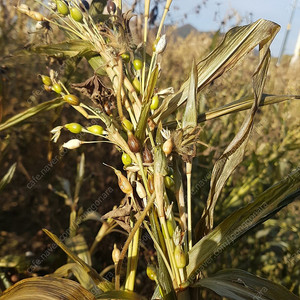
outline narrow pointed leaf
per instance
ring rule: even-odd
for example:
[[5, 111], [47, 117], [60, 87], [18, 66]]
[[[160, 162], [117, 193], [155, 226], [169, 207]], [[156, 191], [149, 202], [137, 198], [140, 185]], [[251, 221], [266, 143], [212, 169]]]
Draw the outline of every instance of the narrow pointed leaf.
[[30, 300], [34, 299], [45, 300], [59, 300], [63, 299], [76, 300], [95, 300], [96, 298], [89, 292], [85, 289], [78, 283], [74, 281], [67, 279], [60, 278], [56, 278], [49, 276], [43, 277], [35, 277], [22, 280], [17, 283], [5, 291], [0, 297], [1, 300]]
[[[201, 114], [198, 117], [198, 123], [203, 122], [217, 118], [225, 115], [242, 111], [249, 109], [252, 107], [254, 100], [254, 96], [249, 96], [232, 102], [228, 104]], [[296, 100], [300, 100], [300, 95], [273, 95], [263, 94], [259, 106], [264, 106], [282, 102]]]
[[300, 168], [290, 174], [280, 182], [274, 185], [258, 196], [253, 202], [242, 208], [236, 211], [229, 216], [208, 234], [199, 241], [189, 252], [189, 264], [187, 267], [188, 280], [190, 283], [194, 281], [196, 274], [203, 270], [216, 259], [221, 252], [228, 246], [235, 242], [236, 240], [255, 226], [263, 222], [269, 218], [275, 213], [291, 202], [300, 197]]
[[151, 102], [151, 98], [153, 94], [153, 92], [157, 82], [159, 71], [158, 67], [157, 65], [151, 74], [148, 86], [146, 92], [141, 111], [135, 134], [135, 136], [139, 139], [142, 144], [145, 136], [145, 132], [147, 124], [148, 117], [150, 110]]
[[46, 111], [57, 108], [65, 103], [61, 98], [58, 98], [53, 100], [41, 103], [34, 107], [28, 109], [12, 117], [4, 122], [4, 123], [0, 124], [0, 131], [7, 129], [20, 123], [36, 115], [41, 112]]
[[69, 263], [64, 265], [59, 268], [52, 274], [50, 276], [63, 278], [61, 277], [68, 277], [70, 276], [70, 272], [76, 277], [79, 282], [81, 286], [90, 291], [93, 291], [93, 294], [96, 295], [101, 294], [102, 292], [96, 285], [94, 282], [85, 270], [79, 264], [75, 263]]
[[66, 239], [66, 247], [67, 245], [69, 249], [80, 258], [87, 264], [91, 267], [92, 263], [90, 252], [89, 252], [87, 244], [83, 235], [79, 234], [71, 238]]
[[[263, 42], [273, 39], [280, 27], [277, 24], [267, 20], [260, 19], [251, 24], [243, 26], [234, 27], [225, 35], [224, 39], [220, 45], [203, 60], [197, 64], [198, 76], [198, 92], [214, 80], [219, 77], [225, 72], [233, 68], [241, 59], [258, 45]], [[151, 118], [157, 124], [160, 120], [164, 120], [180, 106], [186, 102], [188, 96], [189, 80], [186, 80], [178, 92], [165, 98], [162, 104], [155, 114]]]
[[52, 56], [69, 57], [74, 57], [79, 55], [83, 56], [89, 54], [95, 54], [97, 53], [93, 45], [89, 42], [85, 40], [71, 40], [69, 41], [55, 44], [45, 45], [35, 45], [31, 46], [28, 50], [31, 52], [39, 53], [39, 54]]
[[[220, 107], [213, 109], [199, 115], [197, 119], [198, 123], [205, 122], [209, 120], [215, 119], [229, 114], [235, 113], [249, 109], [253, 106], [254, 96], [247, 96]], [[275, 95], [263, 94], [260, 104], [260, 107], [282, 102], [287, 101], [300, 100], [300, 95]], [[166, 127], [170, 128], [174, 128], [177, 126], [177, 122], [172, 121], [165, 124]]]
[[280, 285], [254, 275], [245, 271], [237, 269], [229, 269], [227, 270], [223, 270], [208, 278], [203, 278], [193, 285], [195, 287], [205, 287], [211, 289], [219, 295], [223, 297], [227, 297], [233, 300], [251, 300], [255, 299], [266, 300], [276, 300], [280, 299], [299, 300], [300, 298], [295, 295], [283, 286]]
[[87, 264], [80, 258], [76, 255], [63, 243], [60, 240], [57, 236], [46, 229], [43, 229], [44, 232], [62, 249], [70, 258], [81, 266], [83, 267], [83, 268], [97, 285], [101, 290], [106, 291], [112, 290], [115, 286], [110, 282], [101, 277], [92, 267]]
[[189, 90], [188, 95], [187, 102], [184, 114], [183, 116], [182, 125], [183, 128], [192, 127], [196, 127], [197, 125], [197, 109], [196, 105], [197, 87], [197, 78], [198, 80], [197, 72], [197, 68], [195, 62], [193, 61], [191, 73], [189, 81]]
[[83, 182], [84, 176], [85, 158], [85, 156], [83, 152], [80, 159], [80, 161], [77, 166], [77, 170], [76, 183], [74, 195], [74, 202], [77, 203], [78, 203], [79, 199], [79, 193]]
[[216, 162], [213, 169], [210, 185], [210, 191], [208, 196], [207, 203], [196, 229], [196, 238], [199, 239], [210, 231], [213, 227], [213, 221], [214, 209], [219, 196], [225, 184], [229, 177], [238, 165], [242, 162], [249, 137], [252, 131], [254, 121], [254, 117], [259, 107], [262, 97], [263, 90], [271, 57], [269, 47], [276, 33], [279, 29], [279, 26], [272, 28], [272, 34], [266, 37], [267, 38], [260, 43], [260, 62], [256, 70], [253, 75], [252, 82], [253, 80], [254, 102], [240, 129], [234, 138], [221, 156]]
[[14, 174], [16, 167], [17, 163], [14, 163], [9, 169], [2, 179], [1, 178], [0, 185], [0, 191], [8, 184], [9, 184]]

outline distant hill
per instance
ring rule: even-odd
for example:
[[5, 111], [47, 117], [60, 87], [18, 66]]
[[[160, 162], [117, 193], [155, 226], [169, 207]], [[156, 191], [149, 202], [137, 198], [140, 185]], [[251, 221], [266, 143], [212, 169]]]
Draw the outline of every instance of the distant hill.
[[192, 32], [198, 32], [199, 34], [199, 31], [193, 26], [189, 24], [185, 24], [187, 25], [184, 25], [180, 27], [179, 27], [175, 30], [175, 34], [183, 38], [185, 38]]

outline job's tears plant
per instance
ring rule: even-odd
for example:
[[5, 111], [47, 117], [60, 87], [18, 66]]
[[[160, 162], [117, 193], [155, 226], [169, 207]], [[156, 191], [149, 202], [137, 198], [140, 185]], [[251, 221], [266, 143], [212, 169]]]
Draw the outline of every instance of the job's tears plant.
[[[123, 12], [122, 1], [107, 1], [108, 15], [104, 15], [102, 23], [90, 12], [93, 7], [80, 1], [56, 1], [46, 4], [42, 1], [37, 1], [41, 6], [43, 14], [32, 10], [24, 3], [15, 8], [37, 22], [43, 21], [59, 28], [66, 34], [66, 41], [55, 44], [31, 46], [31, 52], [67, 58], [86, 59], [94, 70], [94, 75], [82, 83], [63, 82], [60, 74], [51, 70], [49, 74], [41, 74], [41, 80], [47, 89], [51, 89], [57, 94], [55, 99], [38, 105], [0, 124], [0, 130], [4, 130], [42, 111], [52, 109], [67, 103], [85, 118], [99, 123], [85, 128], [80, 124], [72, 122], [55, 127], [52, 131], [54, 142], [59, 142], [61, 130], [68, 130], [72, 133], [81, 135], [61, 144], [64, 148], [75, 149], [85, 144], [109, 141], [117, 147], [124, 166], [123, 170], [118, 170], [113, 166], [98, 166], [113, 168], [124, 197], [118, 206], [103, 217], [103, 223], [89, 252], [82, 236], [77, 235], [76, 221], [83, 213], [76, 209], [80, 187], [84, 174], [84, 157], [79, 165], [76, 188], [74, 197], [67, 196], [71, 208], [70, 221], [70, 243], [63, 244], [52, 232], [44, 230], [68, 255], [73, 263], [61, 267], [55, 273], [56, 277], [34, 278], [20, 282], [5, 292], [1, 299], [19, 295], [34, 297], [53, 293], [57, 296], [68, 297], [74, 287], [81, 299], [142, 299], [134, 291], [142, 232], [148, 231], [157, 253], [155, 265], [149, 265], [145, 271], [150, 279], [156, 282], [153, 299], [196, 299], [199, 289], [206, 287], [225, 297], [232, 299], [253, 299], [262, 288], [266, 288], [265, 299], [298, 299], [283, 287], [240, 270], [223, 270], [211, 277], [203, 277], [203, 272], [212, 260], [231, 243], [295, 199], [299, 195], [300, 181], [300, 169], [267, 190], [251, 203], [230, 215], [214, 228], [214, 209], [226, 181], [242, 160], [259, 106], [272, 104], [283, 101], [283, 97], [263, 95], [263, 90], [270, 61], [269, 47], [279, 28], [278, 24], [261, 19], [251, 24], [231, 29], [225, 36], [221, 44], [203, 60], [192, 65], [189, 77], [175, 94], [170, 88], [159, 90], [158, 80], [167, 70], [161, 69], [160, 61], [164, 59], [167, 38], [161, 31], [172, 0], [166, 0], [164, 12], [153, 43], [148, 38], [149, 0], [144, 2], [143, 42], [136, 46], [131, 32], [130, 20], [133, 16], [130, 11]], [[209, 195], [201, 217], [192, 221], [192, 162], [197, 153], [197, 144], [201, 144], [200, 135], [203, 130], [201, 122], [245, 109], [249, 110], [240, 130], [216, 162], [212, 172]], [[259, 44], [259, 61], [253, 76], [253, 92], [251, 104], [242, 99], [235, 102], [235, 106], [225, 106], [198, 116], [198, 93], [214, 80], [233, 67]], [[119, 224], [129, 235], [121, 250], [115, 247], [112, 254], [115, 269], [113, 282], [104, 279], [91, 267], [91, 256], [101, 239]], [[71, 271], [82, 286], [64, 278]], [[84, 141], [82, 133], [94, 134], [95, 141]], [[173, 113], [182, 110], [182, 116], [174, 121]], [[85, 245], [85, 252], [75, 247], [76, 242]], [[284, 100], [293, 99], [297, 97], [289, 94]], [[86, 97], [92, 101], [86, 103]]]

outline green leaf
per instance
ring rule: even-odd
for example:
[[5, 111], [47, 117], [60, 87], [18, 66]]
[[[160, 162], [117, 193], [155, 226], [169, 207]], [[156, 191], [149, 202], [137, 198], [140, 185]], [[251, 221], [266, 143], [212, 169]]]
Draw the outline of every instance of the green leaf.
[[66, 239], [66, 247], [67, 245], [69, 249], [80, 258], [87, 264], [91, 266], [92, 264], [91, 256], [86, 242], [84, 237], [80, 234], [76, 235], [76, 236]]
[[79, 200], [79, 193], [83, 182], [84, 176], [85, 158], [84, 152], [83, 154], [82, 152], [80, 159], [79, 164], [78, 162], [77, 169], [76, 182], [74, 196], [74, 202], [77, 204]]
[[4, 292], [0, 297], [1, 300], [33, 300], [31, 299], [47, 300], [51, 299], [52, 300], [71, 299], [78, 300], [95, 300], [95, 297], [78, 283], [74, 281], [67, 279], [60, 278], [56, 278], [49, 276], [43, 277], [36, 277], [24, 279], [18, 282], [14, 285], [6, 290]]
[[151, 98], [153, 94], [153, 92], [157, 82], [159, 71], [158, 66], [156, 66], [154, 70], [152, 72], [150, 78], [149, 83], [147, 87], [146, 94], [145, 98], [143, 100], [143, 104], [141, 109], [141, 113], [139, 119], [136, 130], [135, 135], [139, 140], [142, 144], [143, 143], [145, 136], [145, 132], [147, 124], [148, 117], [150, 110], [151, 102]]
[[[254, 101], [254, 96], [243, 97], [242, 99], [240, 99], [232, 102], [228, 104], [209, 111], [205, 113], [200, 114], [198, 117], [198, 122], [203, 122], [217, 118], [225, 115], [242, 111], [250, 109]], [[261, 101], [259, 104], [260, 106], [264, 106], [282, 102], [285, 101], [300, 100], [300, 95], [275, 95], [263, 94]]]
[[[259, 44], [270, 43], [273, 38], [274, 38], [280, 27], [279, 25], [270, 21], [262, 19], [260, 19], [251, 24], [232, 28], [225, 36], [221, 44], [203, 60], [197, 64], [198, 76], [198, 92], [214, 80], [219, 77], [225, 72], [231, 69], [243, 58]], [[189, 79], [182, 86], [178, 92], [165, 98], [162, 104], [155, 114], [151, 118], [157, 124], [160, 120], [164, 120], [179, 107], [186, 102], [188, 96], [189, 84]]]
[[212, 290], [218, 294], [223, 297], [227, 297], [234, 300], [274, 300], [283, 299], [296, 300], [300, 298], [292, 293], [287, 289], [285, 287], [254, 275], [245, 271], [237, 269], [229, 269], [227, 270], [223, 270], [208, 278], [203, 278], [193, 285], [195, 287], [203, 287], [208, 288]]
[[258, 196], [253, 202], [231, 214], [207, 235], [200, 240], [189, 252], [189, 264], [187, 268], [188, 281], [191, 283], [195, 278], [195, 275], [205, 269], [208, 265], [214, 261], [223, 250], [252, 228], [268, 219], [275, 213], [300, 196], [300, 167], [297, 170], [290, 174], [280, 182], [274, 185]]
[[210, 189], [206, 206], [204, 209], [202, 216], [196, 227], [196, 238], [199, 239], [210, 231], [213, 227], [214, 208], [224, 186], [229, 177], [238, 165], [242, 162], [248, 141], [252, 131], [254, 121], [254, 117], [259, 107], [262, 97], [263, 90], [271, 57], [269, 47], [275, 35], [280, 27], [275, 25], [263, 29], [270, 31], [264, 40], [260, 40], [260, 62], [252, 77], [253, 84], [254, 98], [252, 106], [238, 132], [219, 159], [216, 162], [213, 169], [210, 184]]
[[102, 59], [99, 55], [95, 55], [91, 56], [87, 55], [85, 56], [88, 61], [88, 62], [94, 70], [96, 74], [101, 75], [106, 75], [106, 73], [104, 69], [103, 68], [104, 64]]
[[116, 299], [133, 300], [145, 300], [145, 298], [133, 292], [127, 291], [110, 291], [108, 292], [102, 293], [101, 295], [96, 298], [99, 299]]
[[[247, 96], [220, 107], [213, 109], [198, 115], [197, 122], [199, 123], [218, 118], [228, 114], [236, 113], [242, 111], [249, 109], [252, 107], [254, 100], [254, 96]], [[259, 105], [261, 107], [282, 102], [287, 101], [298, 100], [300, 99], [300, 95], [277, 95], [263, 94], [261, 101]], [[171, 128], [175, 128], [177, 125], [177, 121], [172, 121], [165, 124], [166, 127]]]
[[197, 78], [198, 80], [197, 72], [197, 68], [195, 62], [196, 61], [193, 61], [190, 78], [189, 79], [189, 89], [186, 107], [184, 113], [182, 122], [182, 126], [184, 129], [188, 127], [193, 127], [193, 128], [197, 126], [197, 110], [196, 106], [197, 96]]
[[7, 129], [20, 123], [36, 115], [41, 112], [51, 110], [56, 108], [59, 107], [65, 103], [61, 98], [57, 98], [55, 99], [50, 101], [44, 102], [26, 110], [25, 111], [18, 114], [5, 121], [4, 123], [0, 124], [0, 131]]
[[0, 185], [0, 191], [8, 184], [9, 184], [14, 174], [16, 167], [17, 163], [14, 163], [9, 169], [2, 179], [1, 178]]
[[76, 255], [63, 243], [60, 240], [57, 236], [46, 229], [43, 229], [44, 232], [62, 249], [72, 260], [80, 265], [89, 275], [101, 290], [106, 291], [112, 290], [115, 286], [110, 282], [101, 277], [92, 267], [87, 264], [80, 258]]
[[97, 54], [97, 52], [94, 47], [89, 41], [85, 40], [70, 40], [70, 41], [47, 45], [32, 45], [28, 50], [31, 52], [38, 53], [44, 55], [64, 57], [74, 57], [79, 55], [84, 56], [88, 55]]

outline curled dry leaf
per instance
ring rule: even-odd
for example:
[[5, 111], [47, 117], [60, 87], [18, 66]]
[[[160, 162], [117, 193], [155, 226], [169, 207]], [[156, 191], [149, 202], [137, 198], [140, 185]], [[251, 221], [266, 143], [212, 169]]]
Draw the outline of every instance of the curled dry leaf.
[[[129, 203], [128, 198], [126, 195], [127, 200], [125, 204], [121, 205], [117, 208], [107, 213], [101, 218], [106, 219], [107, 219], [111, 218], [115, 220], [117, 224], [121, 226], [122, 228], [128, 232], [132, 231], [131, 230], [130, 223], [130, 218], [131, 212], [134, 212], [134, 215], [138, 214], [137, 210], [135, 208], [132, 204]], [[141, 208], [139, 205], [138, 209], [140, 212]], [[137, 205], [139, 204], [136, 201]]]
[[108, 79], [104, 76], [100, 77], [96, 75], [92, 76], [92, 77], [81, 83], [72, 84], [72, 87], [76, 89], [84, 95], [91, 99], [96, 105], [101, 107], [103, 111], [107, 106], [110, 110], [111, 110], [115, 108], [115, 104], [116, 100], [114, 92]]
[[50, 277], [51, 276], [39, 277], [25, 279], [17, 283], [5, 291], [0, 298], [2, 300], [10, 299], [8, 300], [33, 300], [31, 299], [50, 300], [48, 299], [55, 300], [65, 299], [74, 300], [95, 300], [96, 298], [90, 292], [85, 289], [78, 283], [74, 281], [67, 279]]
[[182, 128], [175, 130], [177, 131], [172, 132], [172, 138], [174, 146], [174, 151], [176, 151], [182, 158], [185, 162], [190, 162], [192, 158], [196, 156], [196, 144], [199, 143], [201, 144], [201, 141], [199, 140], [199, 136], [202, 130], [201, 126], [197, 126], [193, 128], [191, 127], [183, 129]]

